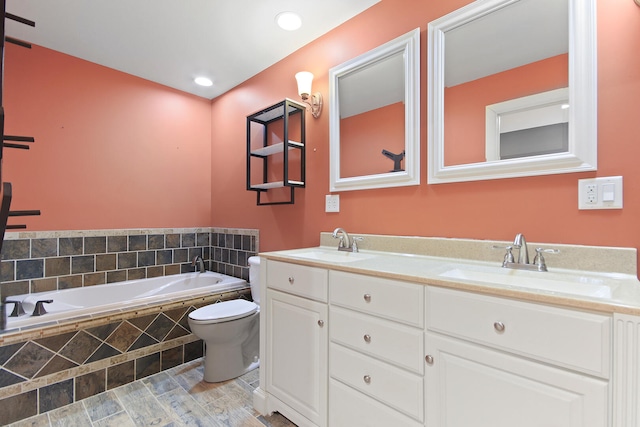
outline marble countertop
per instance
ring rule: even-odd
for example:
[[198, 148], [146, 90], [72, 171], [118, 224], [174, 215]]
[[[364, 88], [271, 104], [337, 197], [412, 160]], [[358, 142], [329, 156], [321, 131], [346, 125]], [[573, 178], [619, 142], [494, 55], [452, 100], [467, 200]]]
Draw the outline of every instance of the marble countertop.
[[355, 253], [337, 251], [336, 246], [320, 246], [318, 247], [259, 253], [261, 257], [272, 260], [406, 281], [517, 299], [609, 313], [640, 315], [640, 283], [636, 275], [625, 272], [612, 272], [590, 271], [550, 267], [548, 272], [529, 271], [503, 268], [500, 261], [483, 261], [448, 257], [369, 250], [365, 250]]

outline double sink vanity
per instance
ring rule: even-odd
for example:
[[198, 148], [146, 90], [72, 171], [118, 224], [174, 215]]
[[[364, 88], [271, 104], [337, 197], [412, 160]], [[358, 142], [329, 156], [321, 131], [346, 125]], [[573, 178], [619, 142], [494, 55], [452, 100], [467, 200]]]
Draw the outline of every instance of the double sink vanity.
[[629, 427], [639, 425], [640, 379], [640, 286], [636, 274], [636, 250], [630, 249], [553, 245], [559, 252], [548, 256], [546, 272], [501, 267], [504, 253], [495, 249], [511, 243], [473, 240], [361, 235], [360, 252], [338, 250], [331, 233], [321, 233], [320, 247], [262, 253], [261, 358], [260, 386], [254, 393], [254, 408], [263, 414], [278, 411], [299, 426], [368, 426], [527, 427], [531, 426], [594, 427]]
[[[558, 427], [640, 427], [640, 284], [637, 278], [636, 249], [530, 244], [531, 262], [524, 253], [528, 245], [521, 234], [511, 242], [366, 235], [356, 242], [360, 252], [337, 250], [353, 248], [353, 240], [339, 230], [321, 234], [320, 247], [261, 253], [261, 358], [260, 387], [254, 392], [254, 408], [263, 414], [279, 411], [299, 426]], [[329, 70], [330, 192], [420, 185], [420, 80], [426, 79], [428, 185], [590, 171], [597, 171], [597, 41], [595, 0], [478, 0], [438, 18], [426, 25], [426, 70], [420, 70], [420, 32], [418, 28]], [[386, 108], [405, 146], [391, 146], [368, 135], [386, 135], [368, 108], [355, 108], [359, 88], [374, 88], [390, 96], [363, 103], [372, 109]], [[352, 165], [373, 165], [381, 150], [403, 154], [403, 166], [388, 173], [389, 163], [361, 170]], [[367, 123], [367, 132], [347, 132], [356, 117]]]

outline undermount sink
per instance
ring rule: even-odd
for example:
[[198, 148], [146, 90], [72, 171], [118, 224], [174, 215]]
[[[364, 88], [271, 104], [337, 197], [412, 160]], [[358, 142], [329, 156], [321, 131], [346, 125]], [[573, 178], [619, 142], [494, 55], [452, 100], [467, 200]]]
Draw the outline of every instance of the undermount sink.
[[603, 298], [611, 298], [617, 284], [608, 283], [602, 278], [584, 276], [580, 275], [560, 274], [545, 272], [535, 272], [497, 267], [470, 265], [458, 266], [439, 274], [439, 277], [448, 279], [478, 282], [490, 285], [499, 285], [517, 288], [524, 288], [566, 294]]
[[375, 257], [375, 254], [370, 254], [358, 252], [352, 252], [333, 250], [324, 250], [316, 248], [315, 249], [293, 250], [288, 253], [289, 256], [301, 258], [326, 262], [343, 263], [351, 262], [369, 259]]

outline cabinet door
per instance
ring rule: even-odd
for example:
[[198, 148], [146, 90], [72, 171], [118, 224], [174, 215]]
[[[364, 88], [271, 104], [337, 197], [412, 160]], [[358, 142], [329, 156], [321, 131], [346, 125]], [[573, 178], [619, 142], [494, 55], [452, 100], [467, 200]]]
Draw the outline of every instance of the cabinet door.
[[[326, 425], [327, 409], [327, 386], [328, 328], [326, 324], [328, 309], [326, 304], [321, 303], [271, 290], [268, 290], [266, 299], [268, 312], [267, 325], [266, 359], [268, 364], [267, 371], [267, 388], [268, 392], [317, 425], [322, 426]], [[279, 410], [285, 415], [285, 411]]]
[[425, 342], [426, 354], [434, 359], [426, 365], [425, 383], [427, 427], [603, 427], [609, 425], [607, 405], [608, 385], [606, 381], [571, 372], [443, 336], [427, 332]]

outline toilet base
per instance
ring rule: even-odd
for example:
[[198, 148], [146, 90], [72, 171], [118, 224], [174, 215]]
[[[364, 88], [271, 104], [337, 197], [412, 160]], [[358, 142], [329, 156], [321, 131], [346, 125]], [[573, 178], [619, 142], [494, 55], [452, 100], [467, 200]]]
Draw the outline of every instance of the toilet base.
[[204, 355], [204, 381], [214, 383], [226, 381], [240, 376], [257, 367], [259, 362], [259, 310], [247, 316], [224, 322], [210, 323], [189, 317], [189, 325], [193, 334], [204, 341], [205, 348]]
[[[249, 317], [220, 325], [224, 329], [209, 330], [218, 334], [214, 337], [219, 341], [205, 341], [204, 368], [204, 381], [212, 383], [226, 381], [238, 377], [259, 366], [259, 313], [257, 312]], [[229, 334], [233, 335], [233, 339], [229, 339]], [[235, 326], [230, 324], [235, 322]]]
[[[259, 360], [256, 361], [247, 366], [243, 366], [242, 357], [231, 359], [232, 360], [238, 360], [239, 363], [234, 363], [233, 366], [217, 363], [216, 362], [220, 356], [220, 354], [214, 355], [210, 354], [204, 357], [204, 382], [215, 383], [222, 382], [236, 378], [259, 367]], [[233, 356], [237, 356], [236, 352]]]

